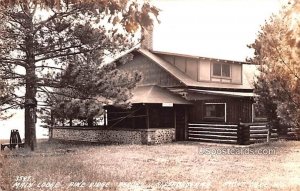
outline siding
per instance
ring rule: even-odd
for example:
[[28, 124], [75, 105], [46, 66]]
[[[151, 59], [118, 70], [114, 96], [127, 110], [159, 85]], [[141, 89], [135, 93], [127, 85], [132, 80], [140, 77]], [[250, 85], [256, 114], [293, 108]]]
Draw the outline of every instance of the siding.
[[204, 115], [204, 104], [207, 103], [226, 103], [226, 113], [227, 123], [238, 123], [241, 118], [241, 122], [250, 123], [252, 122], [252, 103], [253, 103], [250, 99], [244, 98], [228, 98], [224, 97], [220, 99], [202, 100], [193, 101], [193, 105], [189, 111], [189, 115], [190, 123], [196, 123], [205, 122]]
[[212, 61], [210, 60], [204, 59], [200, 59], [187, 57], [183, 57], [171, 55], [164, 55], [158, 54], [160, 57], [169, 63], [173, 65], [192, 79], [196, 81], [209, 82], [223, 83], [242, 84], [242, 66], [241, 64], [231, 63], [227, 63], [231, 65], [231, 77], [229, 78], [216, 77], [212, 77]]
[[231, 64], [232, 68], [232, 83], [236, 83], [241, 84], [242, 82], [242, 78], [241, 78], [242, 76], [242, 72], [241, 74], [242, 70], [242, 65], [238, 64]]
[[198, 79], [198, 61], [195, 59], [187, 59], [186, 62], [186, 68], [187, 66], [186, 71], [187, 75], [191, 77], [192, 79], [197, 81]]
[[172, 65], [176, 64], [174, 62], [174, 57], [173, 56], [161, 55], [160, 55], [164, 60], [172, 64]]
[[174, 77], [156, 64], [151, 61], [151, 60], [140, 54], [136, 54], [133, 60], [123, 65], [119, 66], [119, 69], [122, 70], [130, 72], [135, 70], [140, 72], [142, 76], [142, 81], [138, 83], [140, 84], [138, 85], [158, 85], [164, 87], [180, 86], [183, 84], [179, 82], [179, 80]]
[[183, 72], [185, 73], [186, 71], [186, 59], [181, 57], [175, 57], [175, 66]]
[[200, 62], [199, 68], [199, 72], [198, 81], [210, 81], [211, 74], [211, 70], [210, 61], [202, 60]]

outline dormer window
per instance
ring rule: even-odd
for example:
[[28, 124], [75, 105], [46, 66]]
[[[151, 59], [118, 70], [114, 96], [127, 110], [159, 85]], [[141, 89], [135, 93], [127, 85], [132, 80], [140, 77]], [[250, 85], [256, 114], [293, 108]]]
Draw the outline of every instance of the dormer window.
[[214, 77], [229, 78], [231, 77], [231, 66], [230, 64], [220, 63], [213, 63], [212, 69], [213, 71], [212, 73]]

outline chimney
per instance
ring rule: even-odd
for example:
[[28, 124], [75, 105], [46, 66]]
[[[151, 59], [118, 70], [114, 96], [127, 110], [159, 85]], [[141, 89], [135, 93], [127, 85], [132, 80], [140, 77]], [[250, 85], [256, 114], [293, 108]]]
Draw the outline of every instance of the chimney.
[[153, 26], [151, 27], [147, 28], [149, 29], [144, 29], [143, 27], [142, 31], [142, 37], [141, 48], [146, 49], [152, 51], [153, 49]]

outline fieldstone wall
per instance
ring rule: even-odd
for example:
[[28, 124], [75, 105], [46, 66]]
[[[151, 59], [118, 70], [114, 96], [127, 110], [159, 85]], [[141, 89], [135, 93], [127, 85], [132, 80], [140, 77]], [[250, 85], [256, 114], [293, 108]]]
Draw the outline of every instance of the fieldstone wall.
[[57, 140], [74, 141], [83, 142], [106, 143], [131, 144], [156, 144], [169, 143], [175, 140], [175, 128], [151, 129], [101, 129], [91, 128], [69, 127], [54, 127], [51, 134], [51, 138]]

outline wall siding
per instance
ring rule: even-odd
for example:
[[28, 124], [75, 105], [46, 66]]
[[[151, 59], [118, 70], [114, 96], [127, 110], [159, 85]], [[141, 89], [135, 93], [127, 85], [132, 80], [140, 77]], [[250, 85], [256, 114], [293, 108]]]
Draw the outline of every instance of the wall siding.
[[198, 61], [195, 59], [187, 59], [186, 62], [186, 67], [187, 65], [186, 71], [187, 75], [191, 77], [193, 80], [197, 81], [198, 79]]
[[178, 56], [168, 55], [159, 54], [157, 55], [169, 63], [173, 65], [183, 72], [192, 79], [196, 81], [214, 82], [221, 83], [225, 83], [242, 84], [242, 65], [240, 64], [233, 63], [229, 63], [231, 66], [231, 78], [212, 77], [212, 63], [214, 62], [210, 61], [212, 60], [191, 58]]
[[175, 57], [175, 66], [180, 70], [185, 73], [186, 71], [186, 59], [182, 57]]
[[119, 66], [119, 69], [122, 70], [129, 72], [134, 71], [139, 71], [142, 75], [142, 81], [138, 83], [140, 84], [138, 85], [158, 85], [163, 87], [167, 87], [178, 86], [182, 85], [177, 79], [160, 67], [152, 61], [144, 56], [140, 54], [136, 54], [133, 60], [123, 65]]
[[174, 59], [175, 61], [174, 56], [162, 55], [159, 56], [163, 57], [161, 58], [168, 62], [172, 64], [173, 65], [175, 65], [174, 61]]
[[200, 61], [199, 70], [198, 81], [210, 81], [211, 74], [211, 70], [210, 61], [206, 60], [202, 60]]
[[250, 99], [242, 98], [230, 98], [222, 97], [224, 98], [217, 99], [205, 100], [201, 100], [193, 101], [194, 105], [190, 108], [189, 113], [189, 115], [190, 123], [194, 123], [205, 122], [204, 115], [204, 104], [207, 103], [226, 103], [227, 114], [226, 119], [227, 117], [227, 123], [233, 123], [235, 124], [240, 122], [248, 123], [252, 122], [252, 102]]
[[242, 72], [241, 74], [242, 70], [242, 65], [238, 64], [232, 64], [232, 83], [242, 84]]

